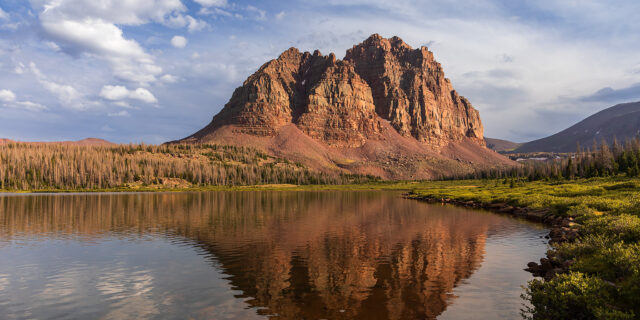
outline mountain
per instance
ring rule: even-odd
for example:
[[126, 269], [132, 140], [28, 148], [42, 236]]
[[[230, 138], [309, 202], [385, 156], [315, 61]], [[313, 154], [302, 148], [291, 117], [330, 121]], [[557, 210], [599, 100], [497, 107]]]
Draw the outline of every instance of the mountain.
[[601, 111], [560, 132], [548, 137], [526, 143], [514, 150], [514, 152], [522, 153], [529, 152], [571, 152], [575, 151], [578, 143], [583, 147], [591, 147], [595, 139], [599, 145], [603, 139], [611, 143], [615, 137], [621, 142], [636, 137], [640, 134], [640, 102], [619, 104]]
[[478, 112], [467, 99], [459, 95], [445, 76], [441, 66], [427, 48], [413, 49], [397, 37], [387, 39], [375, 34], [348, 50], [343, 60], [336, 59], [335, 54], [323, 55], [317, 50], [311, 53], [292, 48], [285, 51], [277, 58], [266, 63], [235, 90], [230, 100], [208, 125], [191, 136], [175, 142], [186, 143], [220, 143], [257, 147], [277, 156], [304, 163], [312, 168], [375, 175], [387, 178], [432, 178], [444, 174], [468, 172], [479, 166], [511, 165], [510, 161], [485, 147], [483, 129]]
[[497, 152], [508, 152], [513, 150], [519, 147], [523, 143], [519, 143], [506, 140], [491, 138], [486, 137], [484, 138], [487, 147]]
[[68, 145], [89, 146], [105, 146], [114, 145], [114, 143], [102, 139], [96, 138], [86, 138], [81, 140], [75, 141], [65, 141], [43, 142], [33, 142], [19, 141], [15, 141], [8, 139], [0, 138], [0, 144], [18, 143], [37, 144], [64, 144]]

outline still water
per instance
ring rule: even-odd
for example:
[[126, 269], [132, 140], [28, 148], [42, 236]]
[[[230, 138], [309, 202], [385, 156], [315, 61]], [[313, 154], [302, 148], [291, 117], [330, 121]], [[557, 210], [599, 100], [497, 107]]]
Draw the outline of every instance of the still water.
[[260, 319], [451, 319], [517, 319], [523, 302], [519, 296], [530, 275], [522, 270], [528, 261], [539, 259], [545, 252], [544, 229], [536, 225], [492, 213], [449, 206], [434, 205], [403, 198], [396, 192], [202, 192], [196, 193], [67, 194], [63, 195], [0, 195], [0, 319]]

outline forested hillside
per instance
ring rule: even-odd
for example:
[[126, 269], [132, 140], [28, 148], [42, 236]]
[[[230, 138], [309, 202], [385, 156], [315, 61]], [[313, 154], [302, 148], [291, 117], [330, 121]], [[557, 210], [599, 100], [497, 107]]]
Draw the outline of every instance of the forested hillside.
[[332, 174], [309, 170], [301, 165], [267, 155], [255, 149], [220, 145], [143, 145], [84, 146], [57, 144], [31, 144], [9, 143], [0, 146], [0, 190], [34, 190], [140, 188], [181, 188], [218, 185], [232, 186], [239, 185], [270, 184], [331, 184], [357, 182], [362, 182], [372, 177]]

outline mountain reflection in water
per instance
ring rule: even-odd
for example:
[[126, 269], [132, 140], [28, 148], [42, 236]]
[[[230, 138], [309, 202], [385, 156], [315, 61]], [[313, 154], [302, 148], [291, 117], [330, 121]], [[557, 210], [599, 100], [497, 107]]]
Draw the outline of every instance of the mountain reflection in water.
[[[432, 319], [439, 315], [453, 302], [454, 288], [474, 273], [482, 264], [487, 238], [494, 233], [507, 240], [511, 234], [525, 231], [530, 239], [542, 232], [530, 225], [502, 216], [459, 208], [437, 206], [404, 199], [397, 193], [373, 192], [202, 192], [193, 193], [36, 195], [32, 196], [0, 196], [0, 256], [7, 251], [13, 258], [12, 262], [0, 262], [0, 310], [5, 309], [12, 318], [29, 318], [28, 314], [56, 315], [53, 311], [64, 303], [76, 307], [66, 316], [73, 318], [90, 315], [109, 318], [135, 317], [140, 318], [223, 318], [223, 310], [226, 317], [265, 316], [288, 319]], [[26, 264], [32, 249], [52, 241], [58, 246], [76, 246], [95, 249], [114, 258], [103, 261], [80, 254], [70, 254], [62, 261]], [[88, 294], [66, 299], [38, 299], [47, 287], [55, 296], [60, 275], [73, 271], [74, 276], [83, 275], [93, 280], [78, 284]], [[26, 278], [24, 266], [48, 270], [49, 276], [33, 275], [38, 281], [12, 285], [19, 277]], [[142, 241], [173, 246], [175, 250], [131, 249]], [[175, 246], [196, 249], [197, 255], [176, 254]], [[10, 291], [33, 297], [28, 304], [15, 300]], [[135, 262], [119, 257], [141, 255], [146, 253], [151, 258]], [[194, 266], [203, 259], [216, 273]], [[207, 282], [217, 278], [216, 290]], [[161, 254], [163, 263], [151, 262]], [[87, 314], [79, 306], [86, 306]], [[525, 283], [514, 283], [516, 288]]]

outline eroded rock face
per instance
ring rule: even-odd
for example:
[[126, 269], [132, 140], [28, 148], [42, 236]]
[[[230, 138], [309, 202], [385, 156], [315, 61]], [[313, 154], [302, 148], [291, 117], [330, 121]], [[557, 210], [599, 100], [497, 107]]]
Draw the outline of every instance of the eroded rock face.
[[400, 134], [439, 145], [451, 140], [457, 141], [464, 137], [470, 137], [482, 145], [483, 130], [478, 111], [463, 97], [459, 96], [445, 76], [441, 66], [434, 58], [432, 53], [425, 47], [415, 50], [397, 37], [386, 39], [374, 34], [362, 43], [348, 50], [344, 59], [353, 63], [357, 72], [371, 87], [377, 112], [382, 118], [390, 121], [392, 125]]
[[482, 125], [478, 113], [465, 98], [458, 95], [444, 75], [442, 68], [427, 48], [413, 49], [397, 37], [386, 39], [374, 34], [362, 43], [348, 50], [344, 60], [336, 60], [334, 53], [324, 57], [319, 51], [302, 53], [294, 48], [288, 49], [276, 59], [268, 62], [246, 80], [243, 85], [235, 90], [231, 99], [207, 127], [188, 138], [197, 139], [224, 125], [230, 124], [238, 126], [242, 132], [262, 136], [274, 136], [282, 126], [293, 123], [306, 134], [333, 147], [360, 147], [369, 139], [376, 139], [383, 129], [381, 121], [388, 121], [401, 135], [411, 137], [434, 146], [439, 146], [468, 137], [484, 146]]
[[314, 139], [322, 140], [332, 146], [347, 147], [356, 147], [365, 143], [367, 138], [373, 137], [382, 130], [380, 121], [375, 112], [375, 107], [370, 89], [366, 82], [359, 77], [350, 63], [343, 61], [331, 61], [329, 66], [316, 82], [302, 80], [305, 84], [309, 83], [309, 88], [304, 88], [307, 93], [307, 103], [303, 106], [301, 114], [296, 123], [301, 130]]

